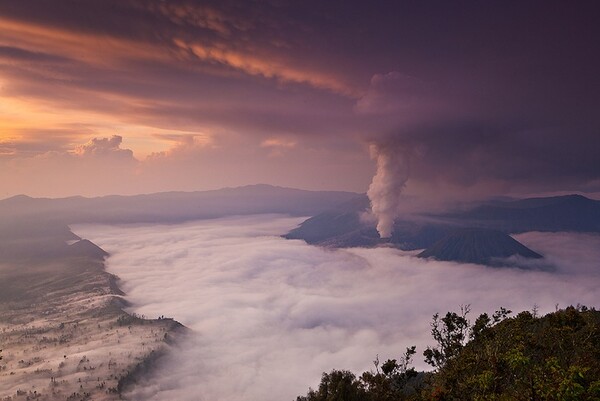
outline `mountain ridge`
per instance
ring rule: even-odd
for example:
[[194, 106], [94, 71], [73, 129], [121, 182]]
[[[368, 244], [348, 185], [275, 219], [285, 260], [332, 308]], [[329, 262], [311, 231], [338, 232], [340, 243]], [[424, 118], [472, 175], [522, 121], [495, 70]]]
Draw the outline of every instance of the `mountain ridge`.
[[574, 194], [544, 198], [540, 197], [512, 200], [497, 200], [475, 204], [464, 210], [452, 212], [407, 215], [396, 220], [390, 238], [381, 239], [375, 229], [375, 220], [366, 218], [369, 207], [367, 195], [359, 195], [351, 201], [310, 218], [283, 236], [289, 239], [301, 239], [310, 244], [336, 248], [353, 247], [372, 247], [382, 245], [391, 245], [404, 250], [427, 249], [457, 229], [469, 229], [494, 230], [506, 234], [534, 231], [552, 232], [565, 231], [600, 233], [600, 201]]
[[424, 258], [433, 258], [437, 260], [450, 261], [488, 265], [495, 265], [501, 263], [500, 259], [505, 259], [517, 255], [525, 258], [536, 259], [542, 258], [542, 255], [530, 249], [505, 233], [495, 230], [476, 228], [461, 228], [453, 231], [417, 255], [417, 257]]
[[183, 192], [165, 192], [129, 196], [113, 195], [101, 197], [32, 198], [25, 195], [20, 195], [0, 201], [0, 223], [12, 224], [28, 219], [34, 224], [40, 220], [58, 222], [63, 224], [86, 223], [166, 223], [236, 215], [275, 213], [288, 214], [294, 216], [311, 216], [334, 207], [359, 195], [353, 192], [335, 191], [312, 191], [290, 188], [278, 187], [265, 184], [205, 191]]

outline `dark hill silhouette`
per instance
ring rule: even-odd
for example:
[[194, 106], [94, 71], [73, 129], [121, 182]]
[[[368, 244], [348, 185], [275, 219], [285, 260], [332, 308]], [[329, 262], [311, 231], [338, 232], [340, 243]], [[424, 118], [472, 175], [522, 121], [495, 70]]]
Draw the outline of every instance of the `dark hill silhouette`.
[[433, 258], [439, 260], [483, 264], [489, 265], [495, 263], [497, 259], [502, 259], [517, 255], [527, 258], [541, 258], [542, 256], [523, 245], [505, 233], [495, 230], [476, 228], [465, 228], [453, 231], [419, 254], [418, 257], [425, 258]]
[[69, 255], [76, 256], [88, 257], [94, 259], [104, 259], [109, 254], [98, 246], [92, 242], [86, 239], [83, 239], [68, 246], [68, 251]]

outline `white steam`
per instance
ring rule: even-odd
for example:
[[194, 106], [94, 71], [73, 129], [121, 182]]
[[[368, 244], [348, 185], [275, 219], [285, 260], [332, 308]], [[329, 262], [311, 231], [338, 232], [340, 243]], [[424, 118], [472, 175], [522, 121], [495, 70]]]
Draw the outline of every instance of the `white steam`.
[[377, 230], [381, 238], [387, 238], [391, 236], [395, 218], [398, 217], [401, 204], [401, 193], [409, 176], [409, 158], [407, 152], [397, 147], [393, 147], [376, 144], [372, 144], [370, 148], [372, 158], [376, 159], [377, 163], [377, 171], [369, 187], [367, 194], [371, 203], [371, 210], [377, 220]]
[[474, 265], [429, 261], [392, 248], [336, 250], [318, 248], [297, 240], [286, 240], [278, 237], [302, 220], [270, 215], [217, 219], [175, 225], [109, 226], [73, 226], [76, 233], [90, 239], [111, 253], [107, 268], [122, 278], [120, 285], [133, 305], [132, 311], [151, 317], [163, 315], [173, 317], [193, 330], [193, 337], [161, 362], [160, 369], [125, 396], [132, 401], [230, 401], [251, 400], [272, 401], [291, 400], [318, 384], [322, 372], [337, 368], [360, 372], [373, 368], [372, 361], [378, 353], [381, 359], [398, 358], [407, 346], [416, 345], [419, 352], [414, 360], [418, 369], [426, 368], [421, 352], [432, 343], [429, 324], [433, 313], [455, 310], [462, 304], [472, 304], [472, 320], [481, 312], [492, 312], [502, 306], [517, 311], [530, 309], [537, 303], [541, 314], [552, 311], [557, 303], [562, 307], [578, 303], [600, 307], [600, 272], [597, 268], [600, 261], [600, 236], [577, 234], [550, 234], [530, 233], [519, 235], [518, 240], [547, 256], [545, 262], [557, 266], [556, 272], [497, 269]]

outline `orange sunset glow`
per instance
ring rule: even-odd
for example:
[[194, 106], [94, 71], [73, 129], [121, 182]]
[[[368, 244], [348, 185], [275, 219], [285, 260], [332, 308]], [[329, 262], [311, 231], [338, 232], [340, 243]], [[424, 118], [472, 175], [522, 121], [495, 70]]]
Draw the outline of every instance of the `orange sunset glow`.
[[[593, 147], [576, 147], [593, 133], [597, 118], [592, 112], [598, 93], [591, 90], [577, 105], [566, 101], [576, 87], [598, 87], [591, 75], [596, 61], [578, 51], [588, 40], [585, 16], [566, 13], [563, 18], [577, 18], [580, 25], [567, 28], [581, 43], [580, 48], [561, 42], [551, 49], [542, 44], [561, 34], [549, 31], [545, 21], [530, 25], [524, 17], [513, 22], [511, 30], [480, 29], [476, 17], [439, 7], [436, 12], [458, 14], [437, 25], [417, 23], [427, 18], [417, 6], [369, 8], [358, 4], [339, 10], [326, 5], [251, 6], [240, 3], [137, 1], [116, 2], [112, 7], [97, 1], [86, 5], [63, 1], [30, 8], [12, 1], [0, 4], [0, 176], [4, 198], [19, 193], [41, 196], [124, 194], [170, 190], [196, 190], [260, 183], [315, 189], [366, 190], [377, 167], [368, 154], [374, 143], [411, 149], [411, 174], [405, 191], [420, 197], [442, 188], [452, 196], [478, 197], [493, 193], [534, 193], [569, 189], [595, 192], [598, 180], [594, 167], [569, 168], [573, 155], [587, 163]], [[544, 147], [535, 154], [550, 154], [560, 147], [565, 152], [557, 163], [518, 155], [512, 166], [525, 174], [518, 175], [503, 164], [505, 150]], [[487, 163], [488, 168], [472, 169], [469, 164], [443, 167], [454, 151], [458, 160], [477, 165]], [[105, 147], [85, 154], [76, 150], [96, 144]], [[568, 132], [582, 137], [563, 147]], [[530, 33], [525, 41], [513, 42], [520, 31]], [[526, 58], [533, 47], [541, 54], [535, 59]], [[548, 94], [548, 82], [563, 81]], [[558, 173], [559, 189], [548, 178]], [[405, 25], [393, 20], [394, 16], [407, 19]], [[115, 135], [122, 139], [116, 143], [107, 140]]]

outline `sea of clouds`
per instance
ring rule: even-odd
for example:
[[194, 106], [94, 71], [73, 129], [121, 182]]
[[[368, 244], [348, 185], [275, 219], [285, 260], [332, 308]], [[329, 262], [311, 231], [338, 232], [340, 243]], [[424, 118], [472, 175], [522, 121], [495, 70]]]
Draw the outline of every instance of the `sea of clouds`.
[[373, 368], [373, 359], [398, 358], [407, 346], [418, 345], [416, 368], [426, 368], [420, 353], [430, 344], [430, 321], [433, 314], [459, 310], [460, 305], [471, 304], [471, 321], [479, 314], [505, 307], [514, 311], [531, 310], [536, 304], [542, 314], [577, 303], [600, 307], [600, 239], [598, 235], [555, 233], [526, 233], [514, 237], [546, 256], [541, 268], [553, 267], [553, 271], [498, 268], [418, 259], [413, 252], [404, 252], [391, 248], [332, 250], [311, 246], [297, 240], [286, 240], [278, 237], [304, 220], [277, 215], [260, 215], [206, 220], [174, 225], [105, 226], [89, 225], [72, 227], [77, 234], [94, 242], [110, 253], [106, 268], [122, 279], [120, 285], [132, 305], [130, 311], [153, 318], [163, 315], [172, 317], [192, 329], [191, 337], [172, 351], [159, 367], [128, 395], [132, 400], [289, 401], [318, 385], [321, 373], [336, 368], [350, 369], [358, 373]]

